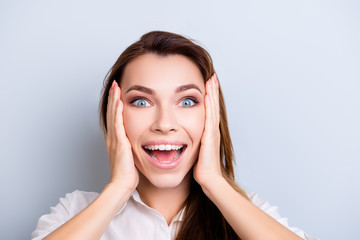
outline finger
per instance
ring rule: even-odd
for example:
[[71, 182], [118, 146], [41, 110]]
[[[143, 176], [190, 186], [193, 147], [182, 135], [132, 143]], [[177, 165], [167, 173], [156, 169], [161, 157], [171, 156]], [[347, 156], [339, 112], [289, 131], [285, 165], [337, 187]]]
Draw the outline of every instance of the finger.
[[209, 79], [206, 83], [206, 87], [205, 104], [205, 132], [208, 132], [213, 129], [212, 114], [212, 108], [210, 96], [211, 92], [211, 79]]
[[119, 86], [118, 94], [119, 92], [119, 96], [117, 99], [116, 104], [115, 123], [115, 130], [117, 139], [118, 139], [121, 141], [125, 139], [126, 139], [126, 135], [123, 122], [123, 114], [122, 116], [123, 110], [123, 103], [121, 100], [121, 90]]
[[215, 108], [216, 118], [217, 124], [219, 124], [220, 118], [220, 105], [219, 101], [220, 101], [219, 97], [219, 93], [220, 89], [219, 83], [216, 73], [214, 73], [215, 89], [214, 88], [215, 94]]
[[114, 80], [110, 88], [108, 97], [107, 112], [106, 118], [107, 124], [107, 135], [110, 139], [112, 135], [113, 123], [112, 118], [113, 120], [113, 111], [112, 113], [113, 105], [113, 101], [114, 83], [115, 80]]
[[110, 111], [112, 115], [111, 114], [111, 119], [112, 131], [114, 137], [116, 137], [115, 128], [115, 121], [116, 111], [117, 105], [116, 107], [117, 100], [119, 97], [119, 88], [116, 81], [115, 80], [112, 92], [111, 107]]
[[215, 84], [216, 88], [219, 89], [219, 82], [217, 76], [216, 72], [215, 74], [214, 72], [214, 76]]
[[216, 112], [216, 105], [215, 92], [215, 88], [216, 90], [214, 79], [214, 75], [213, 75], [210, 80], [211, 81], [209, 94], [210, 98], [211, 106], [211, 111], [213, 124], [214, 128], [216, 125], [216, 121], [217, 117]]
[[204, 135], [207, 136], [213, 128], [212, 115], [211, 110], [211, 106], [210, 99], [209, 95], [205, 95], [205, 124]]

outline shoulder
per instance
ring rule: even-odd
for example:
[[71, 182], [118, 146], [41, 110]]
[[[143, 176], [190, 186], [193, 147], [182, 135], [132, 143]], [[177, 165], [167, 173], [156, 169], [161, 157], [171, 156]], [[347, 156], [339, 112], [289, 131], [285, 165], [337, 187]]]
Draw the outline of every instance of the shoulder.
[[60, 198], [56, 206], [50, 207], [50, 213], [45, 214], [40, 217], [38, 221], [36, 229], [32, 232], [32, 239], [35, 240], [41, 239], [54, 230], [70, 219], [82, 210], [92, 202], [96, 199], [99, 193], [94, 192], [90, 192], [75, 190], [75, 191], [65, 194], [65, 196]]
[[278, 207], [276, 206], [271, 205], [269, 202], [264, 200], [260, 198], [258, 194], [254, 192], [247, 192], [247, 194], [252, 203], [270, 216], [289, 229], [304, 239], [313, 240], [318, 240], [318, 238], [313, 237], [307, 234], [302, 230], [296, 227], [293, 227], [289, 226], [288, 220], [286, 217], [282, 217], [279, 213], [278, 211]]
[[247, 194], [252, 203], [269, 215], [285, 226], [288, 227], [288, 222], [287, 218], [283, 217], [282, 218], [278, 212], [278, 206], [274, 206], [269, 203], [269, 202], [264, 200], [261, 198], [260, 198], [258, 194], [254, 192], [247, 192]]
[[276, 206], [271, 206], [269, 202], [264, 200], [260, 198], [258, 194], [254, 192], [247, 192], [247, 194], [252, 203], [258, 207], [263, 210], [265, 210], [269, 211], [269, 209], [275, 210], [274, 211], [278, 209], [278, 207]]
[[74, 211], [77, 208], [81, 208], [88, 205], [96, 199], [99, 195], [99, 193], [95, 192], [91, 192], [76, 190], [72, 192], [65, 194], [65, 197], [59, 199], [60, 202], [63, 201], [66, 203], [71, 205]]
[[70, 193], [66, 193], [64, 197], [59, 198], [59, 203], [54, 207], [50, 208], [52, 211], [57, 208], [59, 210], [64, 210], [69, 214], [67, 215], [71, 216], [75, 215], [92, 202], [99, 196], [99, 193], [95, 192], [90, 192], [84, 191], [76, 190]]

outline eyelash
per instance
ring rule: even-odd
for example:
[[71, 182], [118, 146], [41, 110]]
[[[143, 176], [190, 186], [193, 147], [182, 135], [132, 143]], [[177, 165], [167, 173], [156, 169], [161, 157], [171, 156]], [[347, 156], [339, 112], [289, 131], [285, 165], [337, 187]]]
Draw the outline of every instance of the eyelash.
[[[184, 97], [183, 100], [182, 98], [180, 102], [184, 100], [189, 99], [194, 102], [194, 105], [193, 105], [189, 107], [186, 108], [190, 108], [193, 107], [199, 103], [199, 102], [195, 97], [187, 96], [188, 97]], [[130, 102], [130, 104], [134, 105], [134, 102], [136, 102], [138, 100], [147, 100], [145, 101], [150, 102], [147, 98], [143, 97], [134, 97]], [[137, 108], [138, 106], [135, 105]]]
[[134, 97], [130, 102], [130, 104], [134, 105], [134, 102], [138, 100], [145, 100], [149, 102], [149, 100], [144, 97]]
[[189, 107], [186, 108], [190, 108], [196, 106], [199, 102], [195, 97], [187, 96], [188, 97], [183, 97], [185, 98], [181, 99], [180, 103], [181, 102], [184, 100], [188, 99], [194, 102], [194, 105], [193, 105]]

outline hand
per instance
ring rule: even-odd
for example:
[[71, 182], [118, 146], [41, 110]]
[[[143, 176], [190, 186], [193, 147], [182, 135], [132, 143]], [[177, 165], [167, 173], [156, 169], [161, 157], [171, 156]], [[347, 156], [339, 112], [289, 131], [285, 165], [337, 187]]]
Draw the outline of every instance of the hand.
[[137, 187], [139, 180], [139, 175], [134, 163], [132, 152], [131, 145], [126, 135], [123, 123], [122, 110], [123, 112], [123, 103], [120, 98], [121, 94], [121, 90], [115, 80], [114, 81], [109, 91], [107, 110], [107, 128], [106, 145], [109, 157], [110, 173], [110, 183], [115, 183], [124, 188], [132, 192]]
[[206, 82], [205, 109], [205, 125], [201, 141], [198, 160], [194, 167], [194, 172], [193, 172], [195, 180], [204, 188], [212, 180], [217, 177], [222, 177], [220, 161], [220, 135], [219, 122], [220, 118], [219, 97], [219, 86], [216, 74], [215, 74]]

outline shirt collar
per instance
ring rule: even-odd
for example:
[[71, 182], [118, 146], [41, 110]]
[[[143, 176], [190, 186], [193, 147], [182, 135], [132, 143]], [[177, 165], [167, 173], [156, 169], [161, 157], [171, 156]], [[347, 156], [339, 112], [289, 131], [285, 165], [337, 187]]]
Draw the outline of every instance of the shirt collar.
[[136, 189], [135, 189], [131, 195], [129, 200], [126, 202], [125, 203], [123, 207], [119, 210], [115, 216], [119, 215], [124, 209], [125, 208], [127, 204], [130, 199], [133, 199], [138, 202], [144, 205], [145, 205], [141, 200], [139, 195]]
[[[132, 200], [137, 202], [149, 208], [141, 199], [139, 194], [137, 190], [135, 189], [130, 197], [129, 201], [131, 198]], [[172, 222], [182, 222], [184, 214], [185, 208], [184, 206], [174, 218]], [[127, 203], [127, 201], [122, 208], [120, 210], [115, 216], [119, 215], [123, 210], [126, 207]]]
[[183, 207], [179, 212], [174, 218], [172, 221], [175, 222], [182, 222], [183, 220], [185, 209], [187, 207]]

